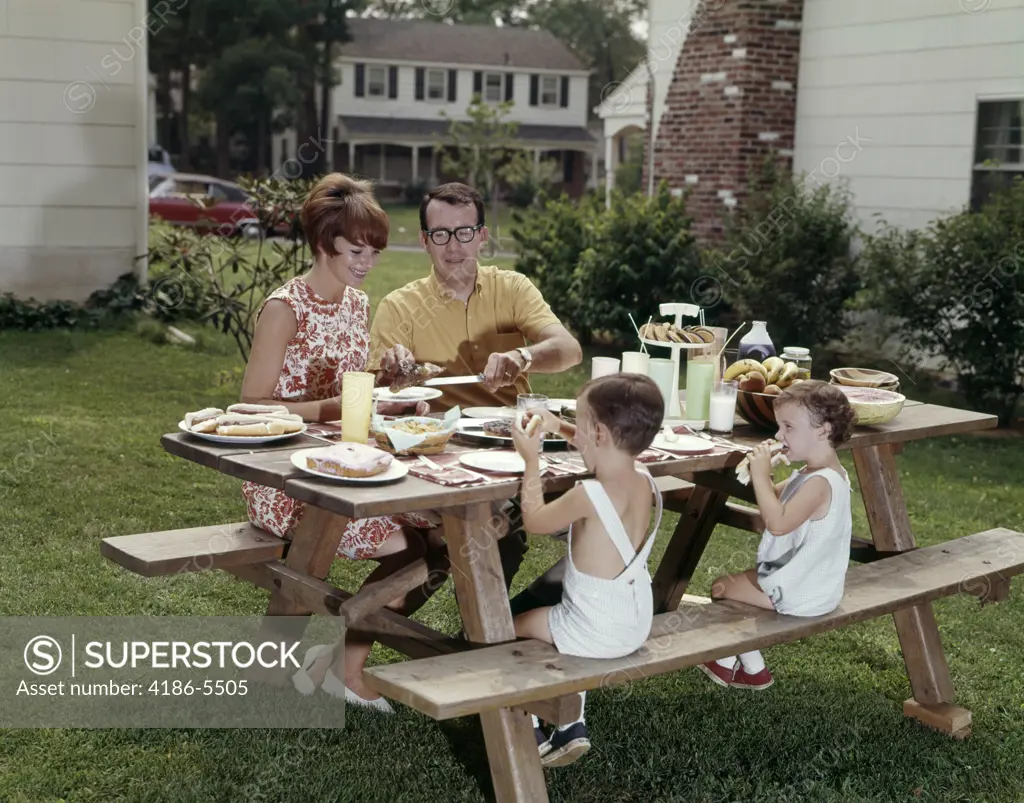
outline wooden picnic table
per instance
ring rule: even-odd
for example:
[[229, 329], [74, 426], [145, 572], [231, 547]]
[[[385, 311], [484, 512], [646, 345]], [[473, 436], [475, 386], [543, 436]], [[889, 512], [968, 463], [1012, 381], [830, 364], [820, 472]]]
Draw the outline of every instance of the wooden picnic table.
[[[520, 479], [479, 487], [445, 487], [410, 474], [397, 483], [373, 486], [344, 484], [316, 478], [295, 469], [288, 459], [294, 450], [325, 444], [306, 435], [264, 447], [219, 446], [181, 432], [162, 436], [166, 451], [231, 476], [277, 488], [309, 506], [283, 559], [222, 568], [271, 591], [267, 615], [297, 617], [301, 634], [308, 614], [343, 615], [366, 633], [414, 658], [445, 655], [476, 646], [515, 640], [511, 610], [495, 540], [506, 533], [494, 530], [496, 506], [519, 495]], [[382, 608], [394, 597], [398, 582], [410, 588], [428, 578], [431, 566], [416, 566], [356, 596], [325, 583], [346, 519], [424, 510], [440, 511], [467, 644]], [[725, 523], [757, 530], [756, 510], [729, 502], [730, 496], [753, 502], [753, 488], [736, 483], [732, 469], [744, 456], [737, 450], [649, 463], [650, 472], [665, 488], [666, 506], [682, 513], [654, 577], [655, 608], [661, 612], [677, 609], [716, 524]], [[995, 416], [909, 401], [891, 424], [860, 428], [842, 448], [851, 450], [870, 529], [870, 540], [861, 539], [861, 546], [883, 555], [907, 552], [916, 548], [894, 458], [905, 442], [995, 428]], [[930, 602], [893, 613], [914, 697], [923, 710], [906, 712], [951, 733], [970, 715], [953, 705], [953, 686]], [[546, 786], [528, 714], [521, 709], [504, 708], [480, 713], [497, 800], [547, 801]], [[750, 447], [769, 435], [745, 425], [736, 427], [731, 440]], [[578, 475], [544, 478], [545, 494], [564, 492], [579, 480]], [[546, 712], [557, 722], [559, 700], [524, 707]]]

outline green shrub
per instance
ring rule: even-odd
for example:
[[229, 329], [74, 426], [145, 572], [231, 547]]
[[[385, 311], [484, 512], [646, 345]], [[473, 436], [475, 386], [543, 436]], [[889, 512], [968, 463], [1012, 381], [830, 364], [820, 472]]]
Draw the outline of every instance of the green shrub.
[[651, 317], [660, 318], [660, 303], [690, 301], [690, 287], [702, 274], [700, 257], [691, 228], [684, 197], [673, 198], [666, 184], [662, 184], [651, 198], [614, 192], [610, 209], [596, 216], [574, 277], [571, 292], [577, 309], [578, 325], [582, 331], [605, 333], [616, 343], [636, 343], [636, 334], [629, 315], [640, 325]]
[[892, 316], [905, 345], [941, 359], [956, 372], [961, 391], [973, 407], [997, 414], [1004, 425], [1009, 423], [1024, 389], [1024, 279], [1019, 275], [1024, 264], [1024, 181], [1017, 179], [1009, 188], [995, 193], [977, 213], [966, 211], [934, 223], [923, 233], [908, 233], [888, 226], [869, 239], [861, 259], [868, 289], [862, 302]]
[[845, 334], [848, 325], [844, 313], [860, 286], [858, 271], [851, 249], [856, 231], [847, 190], [829, 184], [812, 186], [804, 179], [797, 181], [770, 161], [747, 202], [740, 205], [738, 214], [727, 224], [723, 258], [716, 259], [712, 274], [721, 284], [723, 298], [734, 305], [744, 320], [767, 320], [770, 335], [777, 346], [794, 345], [821, 347]]

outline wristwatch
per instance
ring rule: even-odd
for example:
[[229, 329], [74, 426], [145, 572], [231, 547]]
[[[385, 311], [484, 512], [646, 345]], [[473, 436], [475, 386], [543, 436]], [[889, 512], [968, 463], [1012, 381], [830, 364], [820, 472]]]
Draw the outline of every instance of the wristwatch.
[[524, 360], [524, 365], [521, 372], [527, 372], [531, 366], [533, 361], [532, 355], [528, 349], [524, 347], [518, 347], [516, 350]]

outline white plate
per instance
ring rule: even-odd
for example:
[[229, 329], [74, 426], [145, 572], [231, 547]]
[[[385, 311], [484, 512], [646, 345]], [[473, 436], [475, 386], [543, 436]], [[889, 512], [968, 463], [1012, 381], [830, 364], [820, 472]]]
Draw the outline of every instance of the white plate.
[[443, 392], [436, 388], [418, 386], [414, 386], [403, 390], [397, 393], [392, 393], [389, 388], [385, 387], [375, 388], [373, 392], [373, 398], [379, 401], [401, 401], [408, 402], [432, 400], [442, 396]]
[[647, 339], [643, 339], [642, 342], [649, 345], [682, 349], [686, 350], [691, 349], [700, 349], [713, 347], [714, 343], [682, 343], [659, 341]]
[[309, 468], [306, 463], [306, 457], [311, 454], [315, 454], [331, 447], [327, 446], [299, 450], [290, 454], [290, 460], [293, 466], [302, 471], [311, 475], [343, 483], [371, 484], [397, 481], [408, 474], [408, 466], [395, 458], [386, 471], [369, 477], [340, 477], [335, 475], [317, 471]]
[[307, 427], [303, 423], [301, 431], [279, 435], [261, 436], [225, 436], [212, 433], [200, 433], [191, 431], [182, 419], [178, 425], [180, 430], [198, 438], [217, 443], [244, 445], [269, 443], [295, 437], [305, 432]]
[[460, 462], [472, 468], [496, 473], [519, 474], [525, 472], [525, 462], [517, 453], [500, 451], [482, 451], [463, 454], [458, 458]]
[[516, 408], [510, 407], [471, 407], [462, 411], [464, 416], [471, 418], [486, 419], [515, 419]]
[[655, 437], [652, 446], [658, 449], [675, 453], [688, 454], [698, 454], [710, 452], [715, 448], [715, 444], [710, 441], [690, 435], [677, 435], [677, 440], [673, 442], [668, 441], [663, 433], [659, 432]]

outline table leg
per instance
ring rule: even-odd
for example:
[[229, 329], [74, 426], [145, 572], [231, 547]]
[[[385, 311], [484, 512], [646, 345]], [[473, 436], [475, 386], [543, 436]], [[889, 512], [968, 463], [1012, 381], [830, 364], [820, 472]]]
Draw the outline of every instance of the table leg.
[[[328, 574], [349, 519], [307, 504], [286, 554], [284, 564], [295, 571], [323, 580]], [[290, 600], [281, 591], [272, 593], [257, 640], [294, 642], [301, 641], [309, 622], [311, 610]], [[254, 663], [248, 676], [255, 681], [276, 685], [285, 685], [292, 673], [292, 669], [265, 669]]]
[[698, 485], [691, 493], [653, 579], [654, 613], [662, 613], [677, 609], [728, 499], [728, 494]]
[[[493, 516], [490, 504], [485, 503], [443, 511], [443, 525], [466, 638], [475, 643], [496, 643], [514, 640], [515, 635], [509, 601], [498, 551], [497, 539], [503, 535], [503, 518]], [[546, 803], [549, 798], [529, 715], [520, 710], [501, 709], [484, 713], [480, 716], [496, 799], [500, 803]]]
[[[893, 616], [914, 698], [904, 702], [904, 714], [960, 739], [970, 733], [971, 713], [953, 705], [954, 690], [931, 603], [895, 612]], [[870, 528], [876, 550], [896, 553], [914, 550], [916, 546], [892, 448], [884, 445], [853, 449], [853, 456]]]

